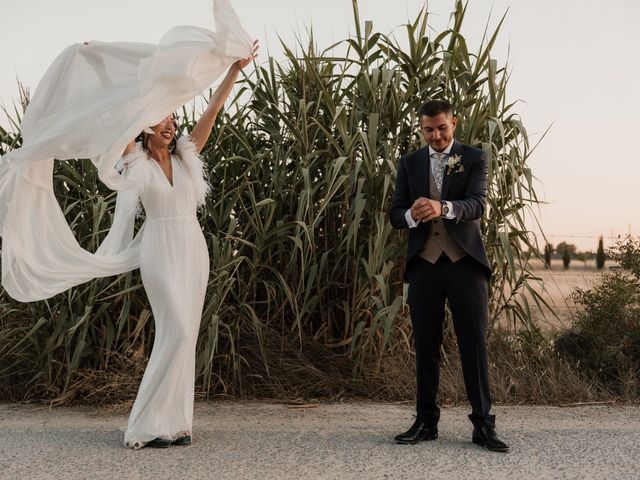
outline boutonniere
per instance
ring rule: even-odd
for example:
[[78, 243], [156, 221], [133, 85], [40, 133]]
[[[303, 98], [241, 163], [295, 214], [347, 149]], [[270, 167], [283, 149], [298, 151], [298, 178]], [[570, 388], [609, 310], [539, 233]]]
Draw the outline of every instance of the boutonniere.
[[461, 162], [462, 158], [460, 155], [451, 155], [447, 161], [447, 175], [454, 173], [459, 173], [464, 171], [464, 167]]

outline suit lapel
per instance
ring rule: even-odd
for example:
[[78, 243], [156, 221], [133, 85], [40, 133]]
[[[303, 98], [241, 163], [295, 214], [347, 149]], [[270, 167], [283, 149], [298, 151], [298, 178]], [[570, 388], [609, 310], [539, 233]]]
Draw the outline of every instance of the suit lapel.
[[[453, 174], [446, 173], [448, 169], [446, 166], [443, 175], [443, 181], [441, 197], [442, 200], [447, 200], [448, 192], [451, 180]], [[461, 157], [463, 148], [461, 143], [455, 140], [450, 151], [450, 156], [457, 155]]]
[[431, 174], [429, 160], [429, 150], [427, 146], [417, 151], [418, 156], [415, 167], [415, 176], [414, 180], [416, 187], [416, 198], [412, 199], [415, 201], [419, 197], [429, 197], [429, 178]]

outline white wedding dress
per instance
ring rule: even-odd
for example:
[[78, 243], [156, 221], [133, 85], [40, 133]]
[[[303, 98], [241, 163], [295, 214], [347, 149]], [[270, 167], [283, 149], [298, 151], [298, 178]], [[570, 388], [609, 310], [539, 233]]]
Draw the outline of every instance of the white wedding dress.
[[138, 144], [133, 152], [124, 158], [124, 175], [140, 184], [137, 193], [146, 214], [140, 242], [140, 268], [144, 287], [151, 306], [155, 323], [155, 339], [149, 362], [130, 416], [124, 442], [127, 447], [139, 448], [157, 436], [173, 440], [191, 432], [194, 396], [195, 351], [209, 271], [209, 257], [204, 237], [196, 216], [196, 207], [204, 202], [207, 186], [202, 174], [202, 163], [195, 151], [195, 147], [185, 136], [178, 140], [178, 155], [171, 155], [173, 182], [172, 186], [158, 163], [147, 155]]

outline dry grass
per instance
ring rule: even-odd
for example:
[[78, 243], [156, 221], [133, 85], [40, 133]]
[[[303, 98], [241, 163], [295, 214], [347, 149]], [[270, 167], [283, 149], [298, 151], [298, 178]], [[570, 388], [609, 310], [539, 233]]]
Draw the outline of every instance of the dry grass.
[[[379, 362], [372, 362], [362, 365], [345, 353], [337, 353], [334, 348], [308, 341], [303, 351], [273, 331], [269, 343], [263, 347], [267, 357], [265, 362], [258, 362], [251, 357], [256, 351], [247, 339], [244, 377], [251, 379], [241, 397], [307, 402], [317, 400], [334, 401], [346, 398], [364, 398], [381, 401], [404, 401], [412, 403], [415, 396], [415, 358], [412, 348], [400, 348], [384, 354]], [[555, 354], [552, 343], [539, 337], [515, 336], [501, 330], [495, 330], [489, 341], [491, 391], [495, 402], [501, 404], [559, 404], [605, 400], [611, 397], [597, 382], [583, 377]], [[106, 411], [122, 413], [131, 408], [145, 366], [145, 362], [134, 362], [124, 357], [115, 360], [107, 371], [82, 370], [76, 373], [73, 389], [49, 402], [54, 405], [79, 403], [95, 405]], [[446, 328], [439, 395], [441, 405], [466, 404], [466, 396], [458, 350], [451, 328]], [[196, 387], [196, 399], [235, 398], [227, 394], [221, 384], [216, 392], [208, 395], [199, 381]], [[397, 334], [402, 337], [411, 334], [406, 325], [397, 329]], [[252, 369], [259, 365], [267, 365], [268, 369]]]
[[[534, 302], [532, 296], [527, 291], [526, 296], [530, 306], [533, 323], [548, 335], [552, 335], [571, 326], [577, 307], [572, 297], [572, 292], [577, 288], [590, 289], [595, 285], [602, 274], [608, 271], [612, 263], [608, 261], [604, 270], [598, 270], [595, 265], [595, 260], [584, 262], [573, 260], [568, 270], [563, 268], [562, 260], [556, 259], [552, 260], [551, 268], [547, 268], [542, 261], [534, 259], [530, 261], [531, 271], [540, 281], [530, 283], [534, 290], [550, 305], [551, 309], [541, 308]], [[502, 327], [510, 327], [503, 322]]]

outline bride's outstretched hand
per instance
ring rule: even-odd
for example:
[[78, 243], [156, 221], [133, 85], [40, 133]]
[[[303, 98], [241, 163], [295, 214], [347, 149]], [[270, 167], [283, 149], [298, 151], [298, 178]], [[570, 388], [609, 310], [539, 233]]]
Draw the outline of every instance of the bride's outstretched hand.
[[242, 69], [252, 62], [258, 55], [258, 51], [260, 47], [259, 45], [259, 41], [255, 39], [253, 45], [252, 50], [252, 54], [248, 57], [239, 60], [235, 62], [235, 65], [240, 69]]

